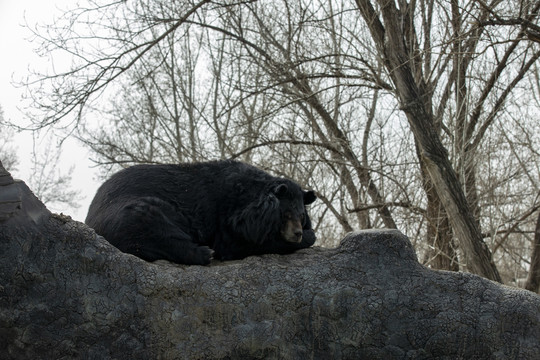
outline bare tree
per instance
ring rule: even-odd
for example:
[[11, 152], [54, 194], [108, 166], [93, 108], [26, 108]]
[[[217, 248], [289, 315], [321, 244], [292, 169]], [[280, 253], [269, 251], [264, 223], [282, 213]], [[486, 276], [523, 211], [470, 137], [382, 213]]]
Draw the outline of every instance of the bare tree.
[[533, 244], [533, 249], [531, 259], [531, 264], [529, 274], [526, 281], [525, 288], [536, 293], [540, 293], [540, 214], [539, 214], [536, 225]]
[[[61, 209], [67, 205], [72, 208], [79, 208], [80, 195], [80, 191], [72, 189], [72, 179], [71, 174], [73, 166], [66, 173], [60, 166], [61, 149], [59, 147], [55, 148], [50, 138], [46, 140], [41, 139], [45, 146], [41, 147], [38, 154], [36, 150], [36, 138], [34, 138], [34, 149], [32, 153], [30, 176], [27, 180], [35, 194], [40, 198], [42, 202], [54, 209]], [[18, 173], [19, 158], [17, 154], [18, 149], [14, 146], [13, 142], [15, 131], [8, 123], [4, 121], [2, 110], [0, 106], [0, 158], [5, 169], [13, 173]]]
[[359, 9], [370, 29], [373, 40], [395, 86], [396, 94], [406, 115], [419, 148], [420, 159], [452, 224], [453, 230], [463, 245], [468, 268], [475, 273], [480, 274], [492, 280], [501, 281], [500, 276], [491, 258], [491, 253], [483, 241], [480, 229], [461, 186], [456, 172], [449, 159], [448, 152], [441, 141], [435, 125], [435, 121], [426, 92], [415, 78], [410, 55], [415, 54], [415, 49], [409, 49], [408, 44], [403, 36], [411, 35], [399, 24], [410, 24], [410, 15], [408, 7], [397, 8], [394, 3], [382, 1], [378, 3], [380, 15], [375, 9], [371, 3], [356, 1]]
[[72, 188], [72, 174], [74, 167], [72, 166], [66, 171], [60, 164], [61, 153], [61, 148], [54, 146], [52, 138], [50, 138], [44, 141], [45, 146], [40, 148], [38, 152], [34, 147], [32, 154], [32, 162], [31, 175], [27, 181], [32, 190], [41, 201], [52, 209], [57, 211], [61, 211], [67, 206], [78, 209], [81, 198], [80, 191]]
[[[207, 2], [159, 3], [141, 0], [133, 3], [113, 2], [104, 5], [90, 0], [87, 6], [69, 12], [45, 33], [38, 34], [47, 49], [65, 50], [78, 55], [75, 67], [61, 74], [43, 74], [30, 83], [52, 85], [45, 93], [31, 92], [48, 116], [36, 126], [58, 123], [75, 110], [78, 136], [96, 152], [98, 162], [107, 165], [233, 157], [256, 163], [276, 173], [292, 177], [317, 190], [322, 204], [316, 210], [326, 228], [318, 229], [326, 236], [339, 229], [341, 234], [356, 228], [397, 227], [409, 233], [428, 266], [454, 270], [463, 268], [501, 282], [498, 267], [531, 256], [517, 244], [524, 243], [531, 224], [529, 212], [536, 206], [536, 192], [523, 190], [539, 181], [527, 159], [538, 157], [533, 148], [520, 145], [519, 137], [538, 133], [538, 124], [511, 115], [524, 110], [535, 90], [534, 68], [540, 54], [536, 40], [538, 6], [518, 0], [515, 6], [503, 1], [398, 1], [316, 2], [294, 1], [221, 3]], [[101, 114], [105, 121], [95, 124], [86, 121], [92, 112]], [[504, 162], [516, 161], [521, 165], [513, 172]], [[91, 39], [92, 47], [82, 48], [85, 39]]]
[[4, 166], [8, 171], [12, 171], [17, 169], [19, 162], [18, 158], [16, 154], [16, 148], [13, 143], [14, 130], [5, 125], [4, 115], [1, 105], [0, 107], [0, 149], [1, 159]]

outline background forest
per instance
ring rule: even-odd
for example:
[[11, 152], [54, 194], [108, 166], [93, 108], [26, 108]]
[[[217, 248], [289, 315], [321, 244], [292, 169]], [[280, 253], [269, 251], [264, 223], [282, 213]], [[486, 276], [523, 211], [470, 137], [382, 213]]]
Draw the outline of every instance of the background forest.
[[409, 236], [422, 263], [433, 268], [470, 271], [494, 280], [512, 283], [528, 277], [527, 288], [537, 292], [540, 281], [540, 256], [532, 251], [540, 246], [540, 234], [534, 235], [540, 207], [540, 68], [540, 28], [538, 24], [540, 1], [515, 0], [307, 1], [89, 1], [68, 11], [53, 24], [34, 29], [42, 53], [63, 52], [71, 54], [72, 62], [64, 69], [32, 74], [27, 82], [31, 129], [53, 128], [77, 138], [93, 151], [93, 157], [105, 176], [116, 169], [138, 163], [171, 163], [233, 158], [249, 162], [275, 174], [292, 178], [307, 188], [314, 189], [320, 200], [312, 205], [311, 214], [321, 246], [335, 246], [348, 231], [372, 228], [397, 228]]

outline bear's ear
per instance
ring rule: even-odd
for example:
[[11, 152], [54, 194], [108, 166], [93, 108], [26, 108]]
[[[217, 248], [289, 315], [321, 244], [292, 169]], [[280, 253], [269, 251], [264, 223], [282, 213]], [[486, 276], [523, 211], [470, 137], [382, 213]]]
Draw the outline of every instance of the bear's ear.
[[314, 202], [317, 198], [314, 192], [310, 190], [304, 192], [303, 197], [304, 205], [308, 205]]
[[288, 186], [285, 184], [279, 184], [273, 188], [273, 192], [277, 197], [282, 196], [286, 194], [288, 190]]

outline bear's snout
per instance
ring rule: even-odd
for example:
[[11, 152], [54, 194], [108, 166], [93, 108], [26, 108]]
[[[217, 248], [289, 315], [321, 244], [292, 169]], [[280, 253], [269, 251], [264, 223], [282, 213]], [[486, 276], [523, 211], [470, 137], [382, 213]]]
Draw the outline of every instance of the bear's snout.
[[284, 227], [282, 230], [282, 235], [285, 240], [289, 242], [296, 243], [301, 243], [302, 239], [303, 232], [302, 225], [299, 219], [290, 219], [285, 222]]

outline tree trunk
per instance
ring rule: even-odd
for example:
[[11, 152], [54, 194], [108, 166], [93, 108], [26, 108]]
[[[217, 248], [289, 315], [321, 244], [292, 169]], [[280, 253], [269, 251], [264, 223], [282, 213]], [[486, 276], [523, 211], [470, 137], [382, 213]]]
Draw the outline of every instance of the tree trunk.
[[430, 259], [428, 264], [431, 268], [452, 271], [459, 271], [459, 266], [457, 260], [457, 255], [453, 245], [453, 236], [451, 226], [445, 210], [441, 203], [429, 176], [426, 172], [423, 165], [421, 163], [421, 171], [424, 190], [427, 196], [427, 211], [426, 215], [427, 221], [427, 225], [426, 240], [428, 245], [431, 244], [432, 250], [428, 252], [427, 257]]
[[358, 232], [348, 235], [337, 249], [309, 248], [287, 256], [271, 255], [250, 257], [239, 261], [215, 262], [208, 266], [174, 265], [166, 262], [150, 263], [119, 251], [86, 226], [63, 215], [53, 215], [37, 200], [23, 182], [15, 181], [0, 167], [0, 349], [4, 358], [224, 359], [304, 359], [495, 358], [537, 359], [540, 342], [540, 297], [533, 293], [501, 286], [471, 274], [433, 271], [419, 265], [410, 241], [396, 230]]
[[476, 152], [473, 146], [467, 146], [472, 140], [468, 131], [467, 115], [470, 113], [469, 104], [469, 92], [467, 88], [467, 70], [470, 63], [472, 54], [466, 53], [465, 47], [467, 46], [463, 33], [463, 29], [461, 9], [457, 0], [451, 0], [452, 18], [452, 27], [454, 32], [453, 39], [453, 54], [452, 59], [453, 67], [452, 72], [455, 77], [455, 102], [456, 114], [454, 115], [455, 125], [455, 132], [454, 136], [458, 161], [456, 167], [457, 173], [461, 175], [462, 183], [465, 195], [475, 221], [479, 224], [480, 209], [476, 183], [476, 173], [475, 158]]
[[406, 116], [417, 143], [420, 148], [420, 161], [424, 162], [426, 171], [429, 175], [439, 197], [451, 222], [453, 231], [463, 249], [468, 270], [474, 273], [495, 281], [502, 282], [501, 278], [492, 260], [490, 251], [483, 241], [480, 229], [473, 216], [456, 173], [449, 160], [447, 152], [434, 127], [432, 118], [427, 110], [424, 98], [429, 95], [421, 93], [414, 79], [408, 60], [408, 52], [403, 41], [398, 12], [394, 2], [379, 0], [380, 9], [384, 25], [380, 22], [374, 9], [369, 1], [357, 1], [358, 7], [370, 29], [372, 36], [375, 41], [380, 55], [394, 83], [397, 97]]
[[538, 293], [540, 293], [540, 212], [537, 220], [533, 245], [531, 260], [531, 264], [527, 280], [525, 285], [525, 289]]
[[415, 115], [409, 115], [409, 120], [414, 129], [415, 135], [422, 138], [423, 158], [426, 164], [426, 168], [432, 180], [438, 195], [452, 224], [453, 231], [461, 243], [468, 270], [474, 273], [495, 281], [502, 282], [501, 278], [492, 260], [491, 253], [483, 240], [480, 230], [464, 195], [462, 188], [439, 139], [431, 139], [419, 130], [422, 129], [416, 121]]

